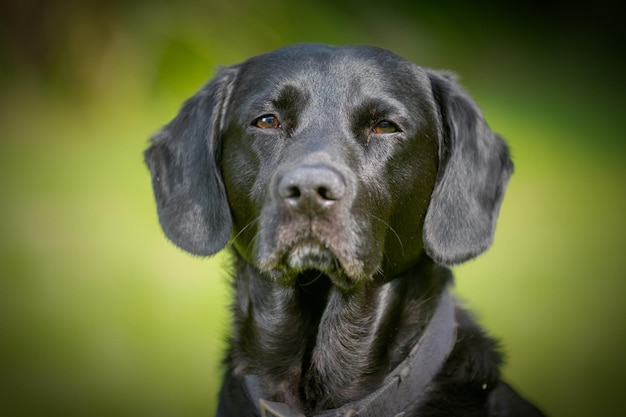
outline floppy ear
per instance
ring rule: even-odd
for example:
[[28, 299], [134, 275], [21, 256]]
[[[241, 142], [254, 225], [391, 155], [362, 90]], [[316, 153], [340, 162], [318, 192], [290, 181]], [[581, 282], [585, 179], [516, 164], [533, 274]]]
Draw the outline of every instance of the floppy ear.
[[440, 113], [441, 120], [439, 173], [424, 223], [424, 246], [429, 256], [439, 263], [450, 265], [457, 264], [475, 257], [487, 249], [492, 243], [499, 210], [508, 181], [513, 169], [507, 146], [501, 137], [489, 128], [476, 104], [455, 81], [450, 74], [431, 71], [429, 76], [435, 101]]
[[167, 237], [184, 250], [199, 255], [212, 255], [224, 247], [228, 241], [232, 227], [232, 219], [220, 170], [219, 159], [222, 114], [228, 100], [231, 87], [236, 71], [227, 68], [220, 70], [219, 74], [183, 105], [178, 115], [167, 125], [151, 138], [152, 144], [145, 152], [145, 160], [150, 170], [160, 223]]

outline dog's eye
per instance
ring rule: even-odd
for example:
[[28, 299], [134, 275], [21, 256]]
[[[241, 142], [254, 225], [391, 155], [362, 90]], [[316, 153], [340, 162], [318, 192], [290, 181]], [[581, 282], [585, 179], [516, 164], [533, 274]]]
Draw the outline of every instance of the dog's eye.
[[389, 134], [399, 132], [400, 130], [395, 124], [391, 122], [386, 120], [379, 121], [372, 129], [374, 133], [379, 134]]
[[264, 115], [254, 120], [252, 124], [258, 128], [263, 129], [275, 129], [280, 127], [280, 123], [277, 117], [273, 115], [269, 114], [268, 115]]

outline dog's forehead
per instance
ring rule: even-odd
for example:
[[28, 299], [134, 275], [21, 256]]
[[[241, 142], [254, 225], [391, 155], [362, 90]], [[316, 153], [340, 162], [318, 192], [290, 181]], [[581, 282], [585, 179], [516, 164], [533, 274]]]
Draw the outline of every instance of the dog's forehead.
[[374, 92], [395, 90], [402, 91], [408, 88], [422, 88], [427, 82], [426, 73], [418, 66], [389, 51], [379, 48], [363, 46], [353, 47], [335, 47], [323, 45], [306, 44], [282, 48], [275, 51], [254, 57], [240, 65], [239, 86], [249, 94], [255, 91], [260, 93], [269, 92], [286, 84], [298, 86], [314, 93], [331, 90], [336, 93], [354, 92], [355, 83], [367, 90]]
[[349, 65], [354, 65], [358, 66], [371, 67], [390, 65], [401, 63], [408, 64], [406, 60], [391, 52], [383, 49], [366, 46], [337, 47], [322, 45], [313, 45], [305, 44], [286, 47], [251, 58], [244, 63], [258, 70], [264, 68], [271, 70], [309, 69], [326, 71], [334, 66], [339, 68]]
[[430, 108], [430, 84], [426, 70], [386, 50], [368, 46], [350, 47], [336, 47], [324, 45], [305, 44], [292, 46], [254, 57], [239, 65], [236, 84], [231, 102], [234, 107], [239, 109], [240, 116], [248, 117], [265, 109], [270, 112], [269, 103], [275, 102], [287, 88], [292, 92], [297, 91], [298, 97], [308, 98], [313, 108], [338, 109], [353, 106], [363, 100], [381, 98], [395, 102], [410, 113], [423, 107]]

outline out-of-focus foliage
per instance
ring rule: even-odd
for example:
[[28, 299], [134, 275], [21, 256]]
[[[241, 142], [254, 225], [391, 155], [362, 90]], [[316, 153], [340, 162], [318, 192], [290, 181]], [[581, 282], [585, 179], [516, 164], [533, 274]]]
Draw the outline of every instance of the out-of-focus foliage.
[[623, 260], [626, 244], [623, 110], [619, 14], [606, 3], [561, 7], [554, 3], [397, 2], [326, 0], [300, 4], [286, 1], [96, 0], [79, 1], [0, 1], [0, 416], [212, 416], [220, 383], [220, 361], [228, 328], [228, 259], [223, 253], [210, 261], [189, 256], [167, 242], [159, 228], [142, 152], [150, 135], [174, 116], [182, 101], [209, 79], [219, 65], [228, 65], [285, 44], [305, 41], [338, 44], [371, 44], [387, 48], [425, 66], [455, 70], [483, 109], [491, 126], [509, 140], [516, 160], [516, 171], [503, 206], [495, 245], [486, 255], [457, 269], [457, 291], [495, 336], [501, 338], [509, 357], [504, 376], [523, 393], [555, 416], [613, 415], [619, 409], [626, 368], [622, 355], [626, 314]]

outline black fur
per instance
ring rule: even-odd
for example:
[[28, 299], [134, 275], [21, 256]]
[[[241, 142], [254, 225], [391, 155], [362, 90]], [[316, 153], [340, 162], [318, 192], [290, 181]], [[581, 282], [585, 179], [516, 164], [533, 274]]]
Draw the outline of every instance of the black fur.
[[[422, 68], [384, 50], [367, 47], [338, 48], [319, 45], [297, 45], [253, 58], [241, 64], [221, 70], [215, 78], [184, 105], [179, 115], [155, 136], [145, 158], [151, 170], [160, 220], [166, 235], [179, 246], [198, 255], [213, 255], [229, 242], [236, 259], [234, 285], [233, 328], [218, 416], [257, 416], [257, 410], [248, 397], [241, 379], [246, 375], [256, 375], [265, 399], [283, 402], [309, 415], [357, 400], [377, 389], [389, 371], [404, 360], [431, 316], [439, 295], [453, 280], [445, 265], [457, 264], [480, 254], [491, 245], [499, 207], [513, 167], [504, 141], [488, 127], [476, 105], [449, 74]], [[428, 400], [416, 410], [407, 410], [406, 416], [529, 416], [542, 415], [499, 380], [501, 358], [496, 345], [463, 310], [457, 308], [458, 339], [449, 359], [427, 389]]]

